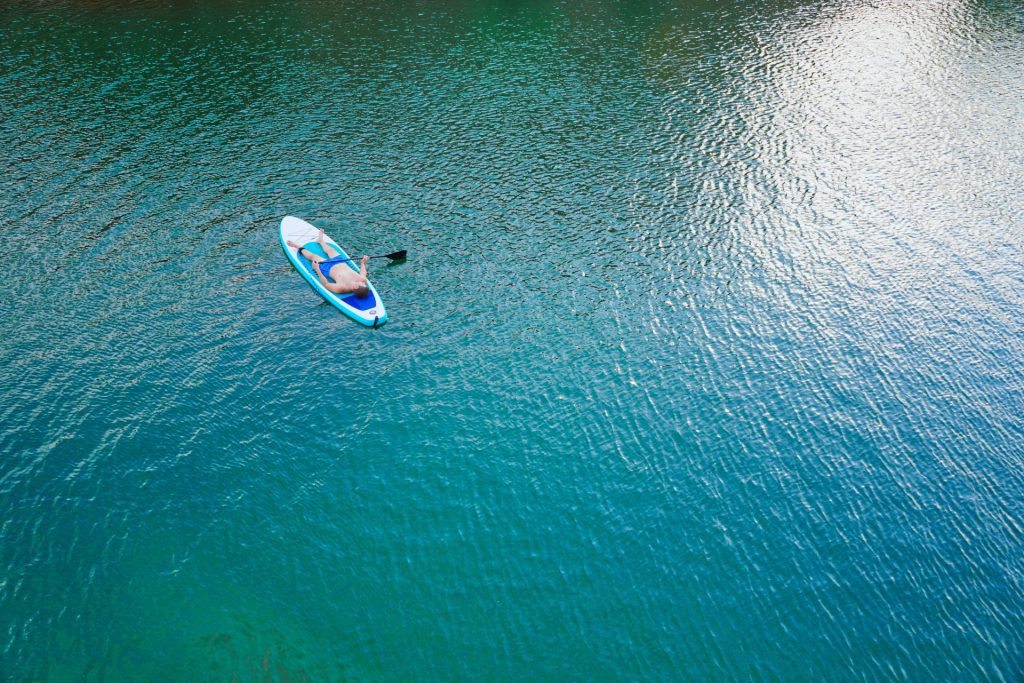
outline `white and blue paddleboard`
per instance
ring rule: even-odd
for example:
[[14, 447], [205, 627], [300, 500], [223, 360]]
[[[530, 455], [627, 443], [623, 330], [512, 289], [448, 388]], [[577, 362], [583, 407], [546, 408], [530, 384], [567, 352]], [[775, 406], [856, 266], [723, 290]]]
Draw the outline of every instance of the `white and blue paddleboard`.
[[[372, 283], [367, 282], [369, 293], [361, 297], [354, 294], [335, 294], [324, 287], [318, 276], [314, 273], [312, 262], [299, 254], [298, 250], [288, 245], [288, 239], [302, 246], [305, 250], [328, 258], [324, 251], [316, 241], [319, 231], [316, 227], [296, 217], [287, 216], [281, 221], [280, 232], [280, 242], [288, 258], [309, 285], [329, 303], [356, 321], [368, 326], [376, 327], [386, 322], [388, 317], [385, 307]], [[348, 254], [333, 240], [325, 235], [325, 241], [333, 247], [343, 258], [348, 258]], [[356, 262], [350, 261], [346, 264], [359, 273], [359, 267]]]

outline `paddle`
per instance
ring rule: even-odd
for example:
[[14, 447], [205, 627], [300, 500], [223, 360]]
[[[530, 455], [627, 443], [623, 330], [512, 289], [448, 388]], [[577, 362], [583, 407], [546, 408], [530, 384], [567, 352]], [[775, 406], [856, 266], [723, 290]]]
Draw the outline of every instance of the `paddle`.
[[[374, 255], [369, 257], [370, 259], [379, 258], [386, 258], [393, 261], [403, 260], [406, 259], [407, 254], [407, 250], [400, 250], [384, 255]], [[337, 259], [327, 259], [331, 261], [356, 261], [361, 259], [351, 258], [341, 258]]]
[[[377, 258], [386, 258], [393, 261], [405, 260], [407, 255], [407, 250], [401, 250], [383, 255], [375, 255], [368, 257], [372, 259]], [[357, 258], [347, 258], [335, 257], [325, 259], [325, 262], [332, 262], [330, 263], [348, 261], [353, 262], [361, 260]]]

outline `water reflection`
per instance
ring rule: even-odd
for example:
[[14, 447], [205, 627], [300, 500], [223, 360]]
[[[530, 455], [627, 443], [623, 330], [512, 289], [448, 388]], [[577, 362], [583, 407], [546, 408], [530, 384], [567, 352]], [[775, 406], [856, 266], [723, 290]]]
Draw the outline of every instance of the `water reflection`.
[[[693, 250], [685, 245], [701, 234], [721, 257], [712, 259], [732, 267], [739, 252], [761, 264], [758, 269], [779, 269], [794, 276], [826, 267], [851, 268], [887, 260], [899, 240], [920, 240], [939, 233], [960, 212], [974, 208], [991, 211], [975, 200], [963, 205], [963, 192], [982, 197], [985, 183], [1003, 185], [1012, 176], [1009, 166], [992, 167], [1015, 147], [991, 136], [992, 127], [976, 125], [991, 113], [978, 109], [977, 96], [985, 84], [986, 58], [976, 37], [977, 11], [971, 2], [845, 4], [781, 9], [767, 19], [743, 21], [733, 35], [697, 33], [684, 24], [662, 29], [650, 45], [651, 66], [668, 91], [661, 105], [661, 128], [654, 136], [660, 148], [641, 184], [635, 207], [654, 253], [680, 253], [679, 266], [688, 263]], [[1019, 139], [1017, 128], [1004, 126], [1006, 135]], [[1010, 99], [989, 97], [985, 107]], [[1000, 74], [1019, 84], [1020, 74]], [[985, 40], [994, 42], [999, 32], [988, 32]]]

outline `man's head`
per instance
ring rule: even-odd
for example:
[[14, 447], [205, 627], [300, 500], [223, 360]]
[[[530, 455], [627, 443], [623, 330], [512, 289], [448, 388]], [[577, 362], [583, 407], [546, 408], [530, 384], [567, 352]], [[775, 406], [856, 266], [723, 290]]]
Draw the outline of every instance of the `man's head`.
[[369, 288], [364, 285], [355, 291], [355, 294], [359, 297], [364, 297], [369, 295]]

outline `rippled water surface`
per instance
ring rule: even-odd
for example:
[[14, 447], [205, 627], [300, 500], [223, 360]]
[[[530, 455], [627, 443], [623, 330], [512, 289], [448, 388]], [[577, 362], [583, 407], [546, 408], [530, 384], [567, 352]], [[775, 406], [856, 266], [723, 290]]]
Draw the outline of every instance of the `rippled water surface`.
[[[216, 680], [1017, 680], [1024, 668], [1024, 9], [1014, 0], [694, 2], [441, 2], [13, 0], [0, 7], [0, 274], [0, 678], [17, 681]], [[275, 234], [286, 213], [314, 221], [356, 254], [410, 250], [406, 264], [370, 268], [391, 322], [368, 331], [321, 302], [287, 263]]]

